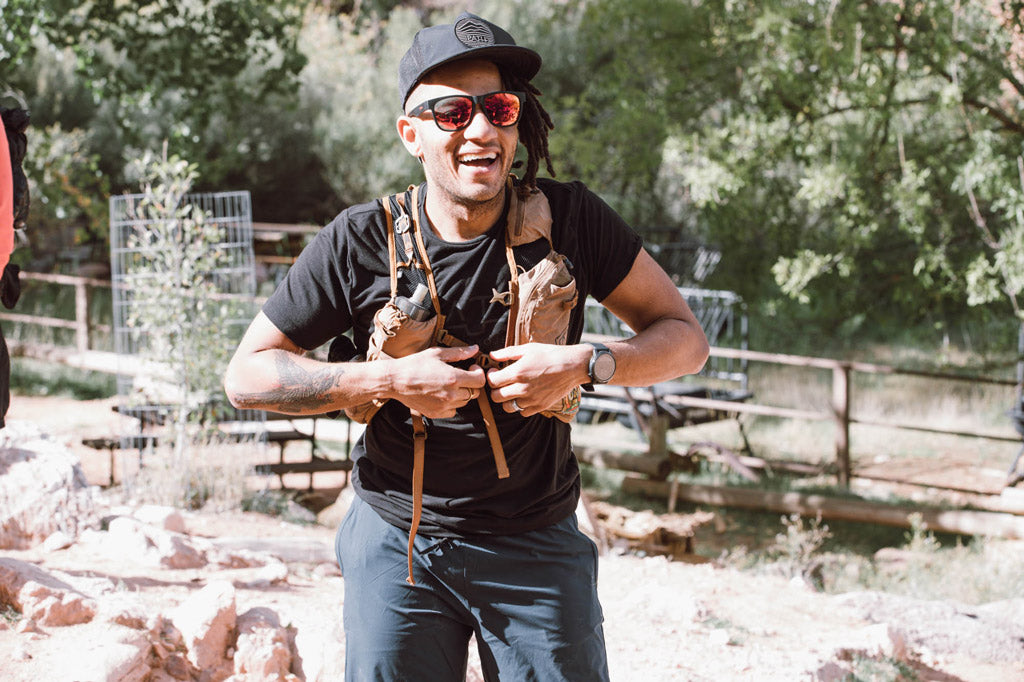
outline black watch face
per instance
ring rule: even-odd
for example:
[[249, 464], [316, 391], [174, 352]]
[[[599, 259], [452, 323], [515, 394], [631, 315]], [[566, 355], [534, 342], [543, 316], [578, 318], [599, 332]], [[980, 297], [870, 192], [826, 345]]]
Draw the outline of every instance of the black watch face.
[[613, 355], [609, 352], [602, 352], [595, 358], [593, 368], [593, 379], [598, 382], [605, 383], [611, 379], [615, 371], [616, 364]]

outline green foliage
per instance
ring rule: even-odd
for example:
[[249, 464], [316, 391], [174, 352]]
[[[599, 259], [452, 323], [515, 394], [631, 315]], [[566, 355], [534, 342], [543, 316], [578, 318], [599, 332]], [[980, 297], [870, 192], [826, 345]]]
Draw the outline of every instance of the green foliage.
[[116, 383], [113, 375], [83, 370], [67, 366], [23, 358], [11, 358], [11, 368], [10, 389], [13, 394], [31, 396], [61, 396], [81, 400], [91, 400], [107, 398], [116, 395]]
[[255, 83], [260, 97], [276, 91], [294, 90], [294, 76], [304, 64], [296, 44], [302, 4], [296, 0], [269, 3], [252, 0], [192, 0], [167, 4], [158, 0], [130, 3], [102, 0], [86, 4], [61, 0], [12, 0], [14, 22], [9, 50], [20, 57], [34, 50], [33, 36], [40, 33], [54, 46], [73, 49], [78, 67], [100, 99], [116, 101], [121, 109], [150, 106], [153, 101], [171, 91], [190, 103], [188, 119], [182, 121], [181, 135], [188, 138], [191, 129], [201, 129], [216, 111], [235, 111], [244, 89], [252, 85], [245, 76], [255, 69], [261, 73]]
[[871, 656], [861, 653], [852, 657], [853, 671], [842, 680], [846, 682], [917, 682], [920, 678], [913, 666], [896, 658]]
[[0, 602], [0, 620], [4, 621], [9, 626], [15, 626], [23, 617], [21, 613], [12, 605]]
[[400, 143], [394, 123], [401, 112], [397, 83], [398, 62], [420, 25], [415, 12], [403, 9], [392, 12], [386, 22], [377, 22], [357, 32], [354, 22], [345, 16], [333, 17], [312, 11], [303, 34], [303, 45], [308, 46], [308, 65], [301, 74], [303, 108], [319, 112], [314, 123], [319, 155], [329, 182], [346, 205], [366, 201], [419, 181], [423, 175], [417, 164]]
[[[856, 334], [915, 325], [945, 333], [974, 318], [973, 305], [1005, 317], [1024, 291], [1024, 34], [1019, 3], [983, 0], [864, 3], [793, 0], [567, 0], [480, 0], [471, 9], [498, 22], [545, 57], [537, 82], [556, 124], [550, 147], [560, 179], [583, 179], [643, 233], [662, 240], [694, 236], [718, 246], [725, 256], [708, 286], [735, 290], [766, 317], [792, 315], [794, 301], [826, 336], [840, 323]], [[346, 204], [366, 200], [419, 180], [422, 174], [395, 135], [397, 63], [417, 28], [450, 19], [464, 6], [393, 0], [265, 3], [254, 0], [212, 0], [74, 3], [66, 0], [1, 0], [0, 72], [4, 88], [32, 104], [36, 126], [82, 136], [56, 166], [70, 168], [88, 158], [116, 191], [126, 184], [125, 161], [165, 138], [174, 152], [197, 163], [205, 189], [250, 187], [261, 219], [323, 222]], [[107, 189], [81, 177], [71, 183], [99, 206]], [[79, 222], [103, 220], [76, 206]], [[91, 224], [83, 237], [102, 237], [103, 229]]]
[[29, 249], [15, 251], [15, 261], [24, 263], [28, 259], [54, 253], [56, 244], [67, 247], [107, 238], [107, 201], [109, 197], [109, 182], [99, 169], [99, 157], [89, 152], [85, 131], [78, 129], [66, 131], [56, 124], [45, 128], [31, 127], [27, 135], [31, 154], [27, 155], [24, 166], [29, 182], [31, 197], [30, 229], [26, 229]]
[[[721, 11], [718, 25], [729, 38], [722, 68], [736, 70], [736, 91], [707, 107], [699, 120], [682, 121], [662, 172], [691, 195], [682, 206], [700, 214], [696, 221], [706, 238], [721, 244], [726, 254], [718, 281], [756, 301], [772, 295], [762, 252], [775, 260], [770, 270], [781, 292], [807, 303], [818, 300], [843, 310], [882, 312], [881, 300], [913, 321], [955, 319], [962, 304], [1013, 300], [1020, 292], [1019, 218], [1022, 189], [1017, 159], [1024, 141], [1018, 78], [1020, 14], [999, 13], [983, 2], [893, 4], [777, 2], [736, 2], [702, 4], [707, 11]], [[686, 167], [711, 170], [695, 180]]]
[[297, 502], [295, 498], [295, 493], [282, 490], [262, 489], [257, 491], [246, 494], [241, 503], [242, 510], [280, 517], [285, 522], [303, 525], [316, 524], [316, 516]]
[[[132, 400], [141, 405], [171, 404], [174, 408], [176, 447], [185, 447], [190, 440], [206, 441], [213, 436], [217, 416], [226, 408], [220, 382], [237, 342], [237, 327], [229, 321], [249, 318], [249, 304], [235, 296], [223, 274], [236, 264], [225, 247], [225, 230], [186, 199], [196, 177], [195, 166], [182, 159], [167, 155], [166, 148], [162, 157], [148, 153], [136, 162], [139, 175], [144, 178], [143, 195], [128, 198], [129, 233], [124, 236], [123, 279], [127, 302], [124, 322], [139, 360], [148, 371], [136, 382]], [[204, 428], [186, 435], [188, 425], [199, 425]]]

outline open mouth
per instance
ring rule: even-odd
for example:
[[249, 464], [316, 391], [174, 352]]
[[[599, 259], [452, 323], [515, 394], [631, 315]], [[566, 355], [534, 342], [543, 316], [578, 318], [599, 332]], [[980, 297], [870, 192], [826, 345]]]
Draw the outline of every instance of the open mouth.
[[459, 156], [458, 160], [461, 165], [477, 168], [487, 168], [497, 162], [497, 154], [466, 154]]

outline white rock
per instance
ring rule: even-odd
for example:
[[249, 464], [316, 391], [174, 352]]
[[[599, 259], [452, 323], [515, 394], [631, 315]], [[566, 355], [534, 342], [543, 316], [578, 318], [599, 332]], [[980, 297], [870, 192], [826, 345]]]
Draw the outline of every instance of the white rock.
[[186, 526], [184, 518], [178, 510], [172, 507], [155, 505], [142, 505], [133, 512], [132, 516], [142, 522], [165, 530], [177, 533], [186, 533]]
[[268, 682], [289, 678], [294, 658], [294, 631], [290, 628], [282, 627], [278, 615], [269, 608], [257, 607], [249, 610], [239, 616], [237, 622], [238, 637], [234, 662], [234, 673], [247, 675], [244, 679], [250, 682]]
[[42, 549], [48, 552], [52, 552], [66, 549], [73, 544], [73, 539], [62, 531], [58, 530], [48, 536], [42, 544]]
[[188, 536], [176, 533], [143, 523], [135, 518], [125, 517], [118, 517], [110, 521], [108, 528], [108, 537], [105, 542], [107, 551], [118, 556], [124, 556], [146, 565], [175, 569], [200, 568], [207, 564], [205, 553], [197, 548]]
[[188, 650], [187, 659], [201, 671], [213, 671], [229, 665], [227, 652], [234, 642], [234, 631], [236, 624], [236, 612], [235, 589], [230, 582], [219, 580], [210, 583], [187, 599], [169, 614], [171, 619], [181, 634]]
[[727, 629], [723, 628], [718, 628], [711, 630], [708, 634], [709, 645], [718, 647], [725, 646], [729, 644], [731, 637]]
[[256, 589], [268, 587], [275, 584], [280, 584], [287, 581], [288, 573], [288, 566], [278, 560], [273, 560], [266, 565], [256, 570], [250, 579], [241, 581], [236, 581], [236, 586], [251, 589]]
[[330, 528], [337, 528], [341, 522], [355, 498], [355, 494], [352, 486], [345, 486], [341, 491], [335, 502], [322, 510], [317, 515], [317, 519], [320, 524]]
[[67, 662], [68, 668], [65, 675], [55, 672], [54, 679], [111, 681], [116, 682], [142, 682], [150, 679], [151, 668], [148, 662], [152, 646], [144, 634], [133, 631], [121, 631], [113, 641], [100, 642], [84, 656], [78, 656]]
[[77, 456], [64, 445], [41, 433], [36, 425], [24, 422], [13, 422], [0, 431], [0, 543], [0, 549], [28, 549], [40, 543], [56, 531], [61, 530], [73, 537], [86, 527], [98, 521], [95, 489], [89, 487]]

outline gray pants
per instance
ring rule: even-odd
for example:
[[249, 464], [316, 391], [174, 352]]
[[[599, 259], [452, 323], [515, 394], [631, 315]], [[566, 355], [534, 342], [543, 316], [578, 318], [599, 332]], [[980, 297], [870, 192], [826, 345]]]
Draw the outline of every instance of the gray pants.
[[414, 559], [415, 585], [406, 584], [408, 533], [384, 522], [370, 506], [357, 497], [337, 532], [336, 549], [345, 580], [344, 623], [346, 638], [346, 678], [349, 682], [384, 681], [460, 682], [465, 679], [469, 637], [476, 633], [485, 680], [542, 681], [576, 680], [591, 682], [608, 679], [601, 610], [597, 595], [597, 549], [580, 531], [573, 515], [547, 528], [522, 534], [459, 539], [416, 536]]

